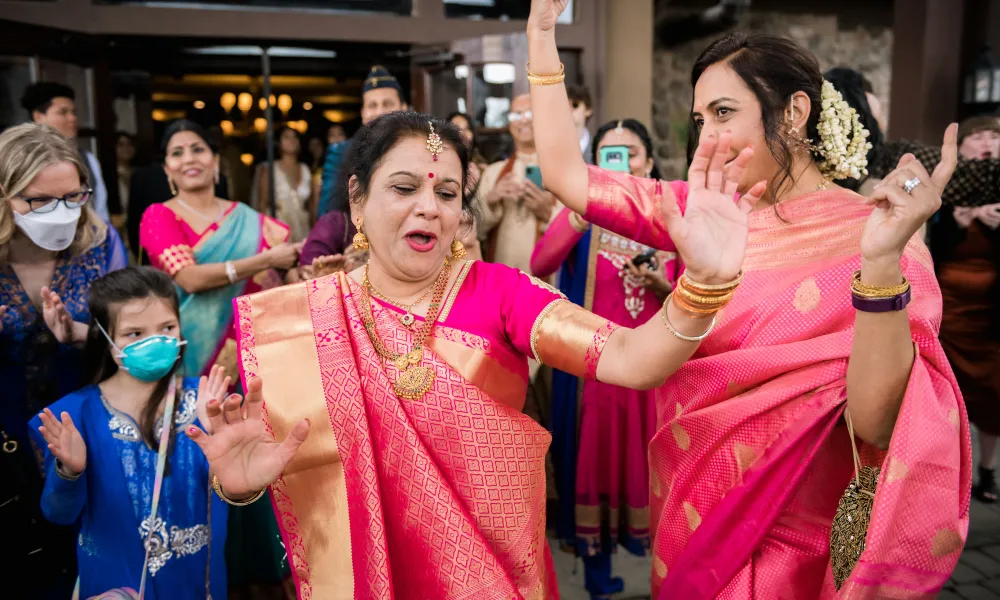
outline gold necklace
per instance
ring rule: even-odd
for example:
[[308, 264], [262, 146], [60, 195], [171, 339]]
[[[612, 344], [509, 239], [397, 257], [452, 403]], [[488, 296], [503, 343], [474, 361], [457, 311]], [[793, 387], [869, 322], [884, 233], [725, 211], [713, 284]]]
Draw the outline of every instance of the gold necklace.
[[433, 368], [422, 366], [423, 356], [423, 345], [437, 320], [451, 272], [451, 264], [446, 260], [432, 288], [434, 292], [424, 321], [414, 335], [414, 348], [405, 354], [397, 353], [388, 349], [378, 335], [373, 314], [370, 293], [373, 287], [368, 278], [368, 265], [366, 265], [362, 286], [362, 321], [377, 353], [383, 358], [391, 361], [401, 372], [400, 377], [393, 383], [393, 387], [398, 396], [408, 399], [420, 399], [432, 387], [435, 375]]
[[[404, 314], [398, 317], [401, 324], [408, 328], [412, 328], [415, 322], [415, 317], [412, 311], [413, 307], [419, 304], [433, 291], [435, 286], [433, 284], [416, 300], [408, 304], [395, 301], [387, 296], [369, 281], [368, 284], [373, 295], [395, 307], [405, 311]], [[366, 272], [365, 276], [367, 281], [368, 272], [366, 264]]]
[[831, 182], [827, 177], [823, 177], [822, 181], [817, 185], [816, 191], [822, 191], [828, 189]]

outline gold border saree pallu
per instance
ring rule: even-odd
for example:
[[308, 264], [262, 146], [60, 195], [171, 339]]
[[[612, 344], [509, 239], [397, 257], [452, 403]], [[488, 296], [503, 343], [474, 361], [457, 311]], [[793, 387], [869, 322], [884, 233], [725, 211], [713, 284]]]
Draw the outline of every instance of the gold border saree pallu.
[[[277, 440], [283, 439], [298, 420], [309, 418], [310, 434], [271, 492], [300, 599], [434, 598], [463, 599], [540, 599], [558, 596], [544, 530], [544, 456], [550, 439], [547, 432], [504, 401], [515, 397], [512, 383], [503, 380], [502, 370], [467, 346], [463, 357], [453, 329], [446, 344], [436, 338], [429, 346], [441, 348], [462, 366], [460, 372], [425, 348], [425, 363], [435, 370], [434, 387], [420, 400], [401, 400], [391, 389], [398, 372], [379, 357], [365, 331], [356, 302], [358, 286], [342, 274], [236, 299], [243, 378], [262, 377], [266, 425]], [[388, 310], [375, 309], [376, 326], [387, 347], [398, 352], [412, 347], [411, 335]], [[470, 379], [489, 385], [507, 399], [498, 400], [470, 383]]]

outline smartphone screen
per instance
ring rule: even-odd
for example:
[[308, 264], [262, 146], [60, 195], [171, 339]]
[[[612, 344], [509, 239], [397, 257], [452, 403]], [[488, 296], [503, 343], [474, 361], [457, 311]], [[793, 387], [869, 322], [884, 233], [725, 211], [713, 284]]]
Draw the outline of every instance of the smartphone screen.
[[539, 167], [535, 166], [527, 166], [525, 172], [525, 178], [531, 181], [539, 188], [543, 188], [542, 181], [542, 176]]
[[626, 173], [630, 173], [629, 164], [629, 149], [625, 146], [607, 146], [599, 149], [599, 166], [604, 169]]

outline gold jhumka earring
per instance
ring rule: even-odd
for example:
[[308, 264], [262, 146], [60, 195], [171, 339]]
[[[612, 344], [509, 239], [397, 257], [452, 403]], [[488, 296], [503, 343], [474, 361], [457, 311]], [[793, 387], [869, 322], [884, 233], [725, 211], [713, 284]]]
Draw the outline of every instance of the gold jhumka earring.
[[451, 253], [452, 251], [451, 260], [459, 260], [465, 257], [467, 254], [463, 243], [456, 238], [451, 244]]
[[369, 248], [369, 242], [366, 235], [362, 232], [362, 223], [359, 221], [357, 228], [358, 230], [352, 241], [352, 245], [355, 250], [362, 251], [367, 251]]

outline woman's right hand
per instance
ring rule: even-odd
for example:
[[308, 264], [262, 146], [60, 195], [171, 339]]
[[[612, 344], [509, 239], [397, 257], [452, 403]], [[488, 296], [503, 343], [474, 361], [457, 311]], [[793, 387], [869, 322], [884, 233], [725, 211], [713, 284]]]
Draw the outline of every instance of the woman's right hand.
[[262, 419], [261, 409], [263, 404], [262, 383], [258, 377], [248, 380], [246, 400], [241, 406], [242, 399], [238, 394], [230, 395], [222, 404], [215, 400], [208, 404], [207, 411], [213, 433], [209, 434], [196, 426], [189, 427], [186, 433], [202, 450], [227, 497], [234, 499], [248, 496], [272, 484], [280, 475], [308, 435], [309, 423], [306, 419], [296, 423], [285, 440], [279, 443], [268, 434]]
[[741, 271], [748, 237], [748, 215], [766, 191], [766, 180], [756, 183], [735, 203], [734, 199], [739, 182], [753, 154], [753, 146], [746, 147], [726, 166], [729, 155], [731, 135], [726, 131], [720, 137], [705, 136], [700, 143], [691, 163], [688, 178], [689, 190], [686, 209], [682, 215], [669, 186], [665, 186], [662, 210], [668, 231], [686, 267], [686, 272], [691, 279], [702, 284], [720, 284], [734, 280]]
[[977, 218], [991, 229], [997, 229], [1000, 225], [1000, 204], [991, 204], [977, 208], [975, 216]]
[[61, 462], [64, 469], [64, 475], [75, 477], [84, 471], [87, 461], [87, 448], [82, 436], [76, 428], [69, 413], [64, 411], [61, 414], [61, 422], [48, 407], [38, 414], [43, 425], [39, 427], [39, 431], [47, 443], [48, 449], [57, 460]]
[[548, 31], [554, 28], [560, 15], [567, 8], [568, 0], [532, 0], [528, 23], [528, 27], [541, 31]]
[[285, 242], [268, 250], [268, 257], [271, 268], [282, 270], [286, 270], [290, 269], [296, 265], [302, 245], [289, 242]]

